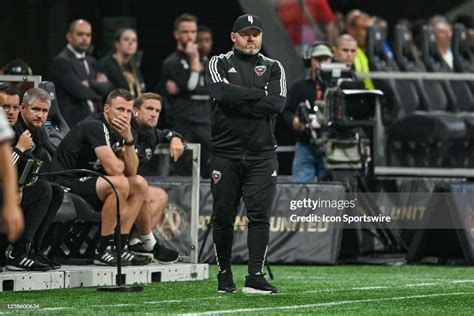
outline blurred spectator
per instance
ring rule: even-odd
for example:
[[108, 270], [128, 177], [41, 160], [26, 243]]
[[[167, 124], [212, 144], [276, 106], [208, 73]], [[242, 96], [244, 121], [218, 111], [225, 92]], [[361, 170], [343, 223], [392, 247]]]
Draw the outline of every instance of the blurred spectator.
[[134, 98], [139, 97], [145, 89], [145, 84], [141, 73], [139, 67], [134, 58], [137, 51], [138, 43], [136, 30], [130, 28], [119, 28], [115, 34], [114, 39], [114, 45], [115, 53], [102, 59], [100, 63], [101, 70], [103, 71], [115, 88], [122, 88], [128, 90]]
[[82, 19], [71, 22], [66, 37], [68, 44], [53, 60], [51, 67], [51, 72], [52, 80], [56, 87], [58, 103], [62, 114], [70, 127], [74, 126], [80, 121], [87, 117], [91, 114], [100, 110], [102, 101], [113, 88], [106, 75], [98, 71], [96, 60], [92, 57], [85, 55], [91, 44], [92, 28], [89, 22]]
[[466, 39], [469, 46], [472, 54], [474, 54], [474, 18], [473, 16], [465, 15], [460, 15], [455, 19], [454, 23], [458, 23], [462, 24], [466, 27], [467, 33], [467, 39]]
[[351, 35], [347, 34], [343, 34], [337, 38], [336, 43], [334, 50], [335, 56], [336, 61], [345, 64], [353, 69], [354, 67], [354, 61], [356, 56], [357, 48], [357, 41]]
[[294, 45], [307, 45], [319, 40], [326, 40], [333, 42], [337, 34], [335, 34], [335, 25], [336, 17], [331, 8], [327, 0], [305, 0], [302, 2], [298, 0], [278, 0], [277, 5], [278, 14], [283, 24], [287, 30], [290, 38]]
[[378, 29], [384, 37], [384, 48], [385, 52], [389, 58], [393, 58], [393, 52], [388, 40], [388, 34], [389, 28], [388, 23], [384, 18], [380, 17], [375, 17], [373, 18], [374, 22], [374, 25], [376, 25]]
[[[354, 64], [356, 72], [366, 73], [370, 72], [369, 63], [368, 59], [365, 53], [366, 36], [367, 32], [366, 31], [367, 27], [372, 26], [372, 20], [368, 14], [364, 12], [356, 10], [358, 11], [350, 11], [351, 16], [348, 19], [347, 29], [349, 34], [353, 36], [356, 40], [358, 46], [355, 61], [354, 59]], [[363, 79], [366, 89], [374, 89], [374, 84], [370, 78]]]
[[451, 42], [453, 33], [452, 32], [452, 27], [445, 17], [441, 16], [436, 16], [430, 19], [430, 24], [432, 25], [436, 38], [436, 43], [444, 61], [448, 65], [451, 70], [453, 69], [453, 54], [451, 48]]
[[210, 55], [212, 51], [213, 45], [213, 37], [212, 30], [206, 26], [202, 25], [201, 24], [198, 28], [197, 40], [198, 48], [199, 53], [203, 61], [203, 62], [207, 64]]
[[[174, 22], [174, 36], [177, 44], [176, 51], [166, 58], [163, 64], [163, 77], [162, 81], [166, 83], [166, 87], [169, 103], [169, 121], [171, 129], [181, 134], [187, 142], [201, 143], [201, 176], [208, 178], [208, 165], [209, 141], [211, 135], [210, 124], [211, 111], [210, 98], [205, 83], [205, 72], [204, 63], [198, 50], [197, 40], [197, 18], [189, 14], [182, 14]], [[191, 175], [190, 152], [186, 152], [180, 160], [175, 164], [174, 173], [178, 175]]]
[[357, 9], [352, 9], [354, 10], [351, 10], [346, 14], [344, 22], [345, 30], [347, 33], [348, 31], [349, 25], [351, 24], [353, 19], [358, 16], [362, 14], [363, 12]]

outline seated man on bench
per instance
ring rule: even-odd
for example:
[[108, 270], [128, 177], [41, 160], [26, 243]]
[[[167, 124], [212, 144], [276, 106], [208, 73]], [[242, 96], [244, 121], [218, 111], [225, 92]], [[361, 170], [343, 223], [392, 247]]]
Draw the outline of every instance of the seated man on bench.
[[[148, 192], [148, 185], [145, 179], [137, 174], [139, 160], [135, 151], [130, 122], [132, 115], [133, 99], [130, 93], [123, 89], [115, 89], [109, 94], [102, 114], [94, 114], [82, 121], [67, 134], [58, 147], [52, 163], [52, 171], [66, 171], [70, 169], [87, 169], [102, 173], [114, 184], [119, 196], [121, 219], [121, 225], [122, 265], [143, 265], [148, 264], [148, 259], [133, 255], [128, 249], [128, 242], [129, 234]], [[117, 260], [114, 245], [114, 229], [116, 225], [116, 197], [110, 185], [103, 179], [97, 176], [85, 175], [73, 177], [69, 174], [55, 176], [54, 180], [83, 198], [98, 210], [102, 209], [101, 218], [101, 236], [94, 255], [94, 263], [100, 265], [117, 265]], [[114, 137], [124, 139], [124, 146], [115, 152], [112, 146]]]

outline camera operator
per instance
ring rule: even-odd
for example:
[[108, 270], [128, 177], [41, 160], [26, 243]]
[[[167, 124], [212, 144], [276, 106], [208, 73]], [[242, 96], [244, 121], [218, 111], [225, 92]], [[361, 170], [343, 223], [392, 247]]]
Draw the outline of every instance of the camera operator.
[[[296, 132], [296, 139], [295, 154], [292, 167], [292, 176], [294, 181], [299, 182], [311, 182], [316, 176], [318, 181], [330, 180], [330, 173], [326, 170], [323, 159], [325, 152], [324, 148], [319, 144], [312, 142], [308, 125], [313, 122], [305, 122], [301, 112], [300, 104], [308, 101], [312, 108], [315, 102], [324, 99], [325, 86], [318, 78], [318, 73], [322, 63], [330, 63], [333, 56], [330, 46], [322, 42], [316, 42], [308, 48], [304, 56], [304, 65], [310, 69], [309, 78], [295, 83], [289, 94], [283, 115], [285, 122]], [[309, 109], [310, 115], [314, 113], [314, 109]]]

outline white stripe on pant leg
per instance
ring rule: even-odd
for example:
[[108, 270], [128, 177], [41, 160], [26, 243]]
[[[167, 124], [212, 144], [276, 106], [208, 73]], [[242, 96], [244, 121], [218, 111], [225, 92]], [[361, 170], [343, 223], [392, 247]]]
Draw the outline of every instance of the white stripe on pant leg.
[[219, 262], [217, 251], [216, 245], [214, 242], [214, 247], [216, 259], [216, 263], [219, 270], [220, 272], [221, 270], [221, 268]]
[[263, 268], [264, 268], [265, 261], [268, 249], [268, 244], [267, 244], [264, 255], [261, 268], [260, 272], [263, 272]]

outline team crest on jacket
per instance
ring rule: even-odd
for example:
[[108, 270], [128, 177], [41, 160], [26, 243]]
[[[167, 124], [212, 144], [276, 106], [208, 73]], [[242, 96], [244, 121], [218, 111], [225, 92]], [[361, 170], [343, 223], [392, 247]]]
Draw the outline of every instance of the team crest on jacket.
[[149, 161], [151, 159], [152, 155], [152, 149], [150, 148], [146, 148], [145, 151], [146, 156], [146, 160]]
[[255, 66], [255, 72], [258, 76], [262, 76], [265, 72], [266, 70], [266, 66], [264, 65], [258, 65], [260, 66]]
[[220, 181], [222, 175], [220, 171], [214, 170], [213, 169], [212, 175], [212, 179], [215, 185], [216, 184]]

